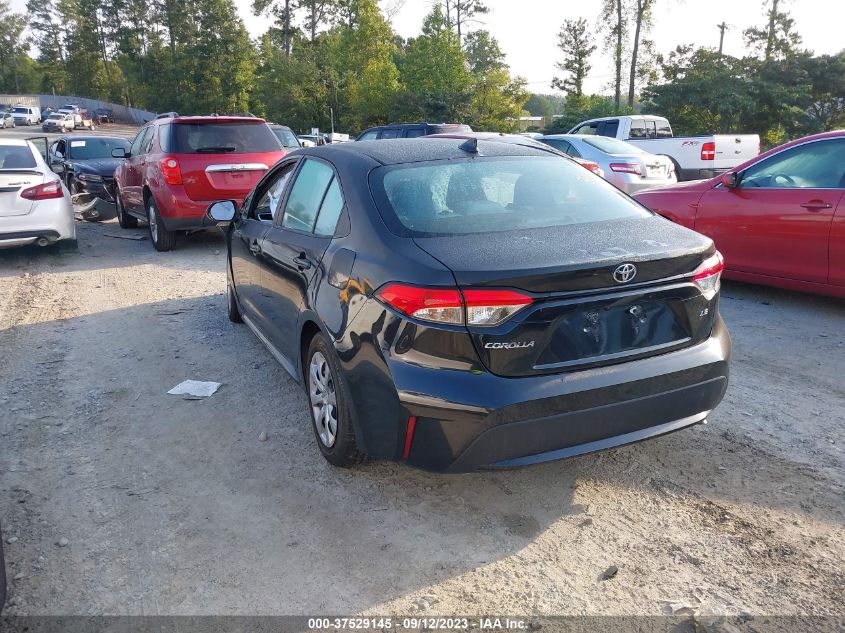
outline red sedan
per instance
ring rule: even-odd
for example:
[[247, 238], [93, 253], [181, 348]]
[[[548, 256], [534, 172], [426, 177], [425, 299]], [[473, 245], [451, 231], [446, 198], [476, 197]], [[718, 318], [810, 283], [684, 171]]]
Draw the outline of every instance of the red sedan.
[[845, 129], [798, 139], [773, 149], [728, 172], [708, 180], [681, 183], [666, 188], [646, 190], [634, 195], [637, 200], [664, 217], [711, 237], [725, 258], [725, 278], [845, 298]]

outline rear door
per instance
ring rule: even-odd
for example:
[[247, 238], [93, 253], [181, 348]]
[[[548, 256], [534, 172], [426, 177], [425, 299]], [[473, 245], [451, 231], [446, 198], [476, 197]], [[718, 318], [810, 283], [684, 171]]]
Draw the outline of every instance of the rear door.
[[827, 283], [829, 271], [828, 242], [834, 213], [842, 197], [845, 171], [845, 138], [811, 142], [789, 148], [751, 166], [743, 172], [739, 188], [728, 189], [720, 185], [706, 192], [700, 200], [694, 228], [712, 238], [724, 256], [728, 270], [820, 283]]
[[[845, 194], [843, 194], [834, 217], [830, 232], [829, 249], [829, 283], [839, 286], [845, 287]], [[845, 174], [842, 179], [845, 181]]]
[[279, 146], [278, 140], [267, 124], [260, 120], [228, 119], [222, 117], [217, 120], [201, 120], [176, 121], [171, 124], [171, 146], [168, 151], [175, 154], [180, 166], [185, 192], [190, 199], [197, 201], [208, 201], [224, 199], [242, 200], [257, 184], [265, 174], [285, 153]]
[[309, 156], [302, 162], [285, 201], [283, 216], [277, 217], [273, 227], [266, 234], [263, 241], [263, 256], [265, 265], [262, 271], [262, 309], [269, 327], [267, 334], [274, 346], [295, 366], [298, 349], [298, 330], [301, 312], [307, 306], [313, 305], [314, 293], [323, 275], [322, 258], [331, 240], [344, 203], [338, 180], [331, 165]]
[[144, 214], [144, 209], [142, 193], [143, 179], [143, 169], [146, 157], [142, 152], [142, 147], [147, 144], [147, 139], [152, 135], [155, 127], [151, 125], [140, 130], [130, 146], [129, 156], [125, 160], [122, 166], [123, 174], [123, 180], [121, 192], [123, 204], [126, 209], [137, 214]]

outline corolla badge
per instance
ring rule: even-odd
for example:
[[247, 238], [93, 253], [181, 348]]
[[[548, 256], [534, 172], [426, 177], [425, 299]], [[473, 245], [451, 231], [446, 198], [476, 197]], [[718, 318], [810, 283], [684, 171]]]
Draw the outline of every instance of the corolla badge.
[[529, 348], [534, 347], [536, 341], [532, 340], [531, 341], [511, 342], [489, 342], [484, 345], [484, 349], [506, 349]]
[[625, 263], [616, 267], [613, 273], [614, 280], [619, 283], [626, 283], [634, 279], [637, 273], [637, 269], [635, 265], [630, 263]]

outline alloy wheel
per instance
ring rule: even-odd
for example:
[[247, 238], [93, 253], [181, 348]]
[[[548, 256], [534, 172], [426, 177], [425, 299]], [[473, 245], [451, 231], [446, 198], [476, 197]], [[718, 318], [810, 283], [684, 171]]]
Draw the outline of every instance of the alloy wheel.
[[314, 423], [320, 440], [325, 447], [330, 448], [334, 445], [336, 439], [338, 426], [337, 413], [337, 398], [334, 381], [329, 363], [325, 356], [318, 350], [312, 356], [309, 369], [309, 396]]

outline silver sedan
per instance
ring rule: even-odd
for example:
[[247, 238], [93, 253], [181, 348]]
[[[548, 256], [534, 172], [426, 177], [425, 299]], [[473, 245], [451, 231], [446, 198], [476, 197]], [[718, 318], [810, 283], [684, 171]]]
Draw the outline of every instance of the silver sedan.
[[651, 154], [635, 146], [620, 140], [603, 136], [561, 134], [541, 136], [538, 140], [574, 157], [586, 159], [598, 163], [604, 173], [604, 178], [626, 193], [631, 194], [646, 188], [663, 186], [677, 182], [674, 163], [669, 157]]
[[76, 234], [73, 210], [70, 195], [57, 174], [53, 173], [33, 144], [27, 140], [4, 137], [0, 140], [0, 248], [36, 244], [44, 246], [58, 242], [73, 249], [76, 243]]

